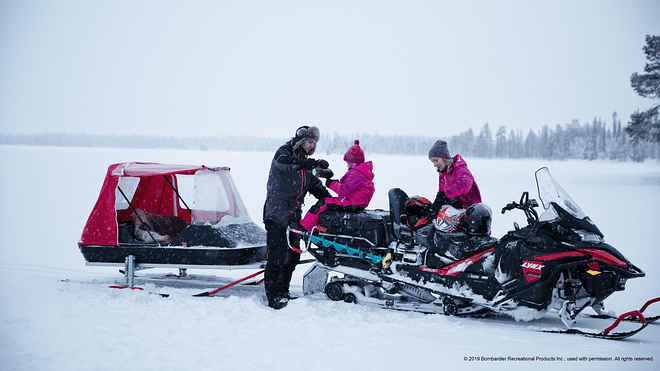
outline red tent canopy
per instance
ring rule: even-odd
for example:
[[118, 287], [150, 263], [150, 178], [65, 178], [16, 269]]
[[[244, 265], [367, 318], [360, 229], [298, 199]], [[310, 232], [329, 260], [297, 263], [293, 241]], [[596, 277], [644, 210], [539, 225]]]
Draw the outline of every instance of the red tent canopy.
[[231, 205], [230, 213], [236, 216], [245, 210], [229, 176], [229, 167], [217, 167], [211, 168], [204, 166], [172, 165], [153, 163], [128, 162], [110, 165], [107, 172], [99, 197], [92, 211], [84, 228], [79, 245], [118, 245], [118, 223], [131, 221], [133, 208], [156, 214], [176, 216], [180, 217], [190, 224], [192, 220], [191, 211], [180, 203], [177, 193], [178, 188], [176, 175], [194, 175], [201, 171], [208, 172], [221, 172], [226, 173], [222, 180], [222, 187], [226, 188], [227, 203]]

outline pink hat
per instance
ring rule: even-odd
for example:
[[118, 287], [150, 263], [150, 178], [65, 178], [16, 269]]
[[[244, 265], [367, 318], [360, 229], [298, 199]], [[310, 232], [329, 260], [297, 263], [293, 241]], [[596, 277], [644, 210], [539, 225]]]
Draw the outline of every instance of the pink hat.
[[355, 144], [349, 148], [349, 150], [345, 153], [344, 157], [344, 161], [349, 162], [360, 164], [364, 162], [365, 160], [364, 153], [360, 147], [359, 144], [359, 140], [355, 140], [354, 142]]

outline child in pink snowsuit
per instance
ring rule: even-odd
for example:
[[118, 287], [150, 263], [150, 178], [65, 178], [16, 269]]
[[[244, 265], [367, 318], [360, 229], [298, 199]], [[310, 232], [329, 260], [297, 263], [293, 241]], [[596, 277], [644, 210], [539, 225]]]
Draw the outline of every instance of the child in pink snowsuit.
[[354, 205], [362, 208], [367, 207], [375, 191], [373, 180], [374, 176], [372, 162], [365, 162], [364, 153], [359, 145], [359, 140], [355, 140], [354, 144], [345, 154], [343, 159], [347, 162], [348, 170], [346, 173], [339, 181], [330, 179], [326, 180], [326, 186], [336, 193], [338, 197], [330, 197], [320, 201], [310, 209], [300, 223], [302, 227], [309, 231], [318, 224], [319, 214], [328, 209], [328, 204], [332, 204], [339, 205], [344, 207]]

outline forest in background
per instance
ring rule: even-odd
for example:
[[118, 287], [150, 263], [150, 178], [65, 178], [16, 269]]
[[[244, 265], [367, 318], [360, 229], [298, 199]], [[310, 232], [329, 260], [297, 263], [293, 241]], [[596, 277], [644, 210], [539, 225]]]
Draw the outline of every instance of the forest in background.
[[[559, 160], [592, 160], [603, 159], [640, 162], [646, 159], [660, 159], [660, 143], [637, 140], [633, 140], [628, 136], [615, 111], [610, 124], [596, 117], [592, 122], [581, 123], [577, 120], [551, 128], [546, 125], [537, 131], [507, 130], [504, 125], [493, 131], [486, 122], [477, 133], [471, 128], [455, 136], [411, 136], [387, 136], [365, 133], [353, 134], [325, 133], [321, 127], [322, 137], [317, 148], [317, 153], [344, 153], [357, 138], [366, 153], [424, 155], [437, 139], [447, 140], [451, 153], [469, 157], [492, 158], [537, 158]], [[62, 133], [16, 134], [1, 133], [0, 145], [67, 146], [76, 147], [145, 148], [170, 148], [192, 150], [261, 151], [274, 151], [291, 137], [271, 138], [244, 136], [180, 137], [148, 135], [111, 135]]]

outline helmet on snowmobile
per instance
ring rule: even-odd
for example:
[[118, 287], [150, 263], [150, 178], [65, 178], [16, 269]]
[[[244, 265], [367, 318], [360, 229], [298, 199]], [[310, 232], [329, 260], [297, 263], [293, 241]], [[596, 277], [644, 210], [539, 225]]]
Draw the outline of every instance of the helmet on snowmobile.
[[490, 207], [483, 203], [476, 203], [471, 205], [463, 215], [461, 219], [461, 225], [466, 234], [486, 236], [489, 235], [491, 231], [492, 215], [492, 211]]
[[457, 209], [450, 205], [443, 205], [438, 213], [434, 222], [434, 225], [436, 229], [442, 232], [456, 232], [460, 230], [462, 217], [467, 210], [461, 209]]
[[409, 227], [413, 228], [418, 226], [420, 220], [427, 216], [431, 203], [429, 200], [424, 197], [420, 196], [412, 196], [407, 199], [405, 204], [404, 213], [407, 216], [406, 223]]

